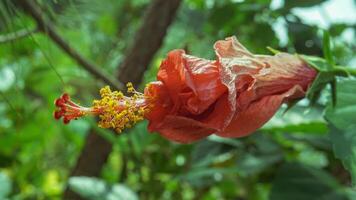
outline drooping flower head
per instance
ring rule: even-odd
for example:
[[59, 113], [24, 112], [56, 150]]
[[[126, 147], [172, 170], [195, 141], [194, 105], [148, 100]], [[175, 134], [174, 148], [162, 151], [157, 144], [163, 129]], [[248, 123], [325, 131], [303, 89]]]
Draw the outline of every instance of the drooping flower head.
[[304, 97], [305, 93], [318, 73], [298, 56], [285, 53], [280, 53], [274, 56], [254, 55], [239, 43], [234, 36], [215, 43], [214, 47], [216, 55], [216, 60], [208, 60], [188, 55], [182, 50], [174, 50], [168, 53], [167, 58], [162, 62], [157, 75], [157, 81], [147, 85], [143, 94], [134, 91], [131, 84], [128, 88], [134, 95], [130, 97], [123, 96], [121, 92], [113, 92], [106, 88], [102, 89], [101, 93], [102, 99], [94, 101], [94, 106], [90, 108], [84, 108], [72, 103], [66, 95], [57, 100], [58, 109], [55, 113], [56, 118], [62, 117], [67, 122], [87, 114], [99, 115], [100, 119], [99, 125], [104, 128], [113, 128], [120, 131], [145, 118], [149, 121], [148, 130], [152, 132], [157, 132], [168, 139], [184, 143], [192, 142], [214, 134], [224, 137], [241, 137], [250, 134], [267, 122], [284, 102]]

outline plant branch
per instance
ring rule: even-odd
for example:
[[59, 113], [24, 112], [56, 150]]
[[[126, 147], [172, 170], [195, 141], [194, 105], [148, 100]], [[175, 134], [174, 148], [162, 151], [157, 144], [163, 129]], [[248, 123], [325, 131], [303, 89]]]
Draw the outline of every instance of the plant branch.
[[[132, 46], [126, 55], [123, 62], [119, 67], [120, 69], [118, 77], [121, 82], [125, 82], [132, 81], [136, 86], [141, 82], [143, 74], [147, 68], [154, 55], [160, 47], [169, 27], [172, 22], [181, 1], [182, 0], [153, 0], [151, 4], [148, 8], [145, 15], [141, 26], [138, 30]], [[98, 176], [110, 153], [112, 148], [112, 144], [100, 136], [94, 136], [97, 134], [91, 131], [85, 142], [82, 152], [70, 176]], [[82, 198], [80, 198], [67, 187], [62, 198], [69, 200], [75, 199], [78, 200]], [[124, 165], [122, 173], [126, 173]], [[123, 178], [127, 176], [126, 174], [122, 174]], [[100, 152], [99, 156], [96, 155]]]
[[73, 59], [91, 74], [117, 90], [124, 90], [123, 84], [109, 76], [109, 75], [100, 70], [100, 68], [90, 61], [86, 59], [77, 51], [70, 46], [60, 35], [48, 20], [45, 19], [38, 5], [32, 0], [20, 0], [21, 4], [25, 10], [31, 15], [36, 22], [38, 26], [38, 30], [48, 35], [52, 40], [54, 42]]
[[31, 29], [24, 29], [11, 33], [6, 34], [4, 35], [0, 35], [0, 44], [12, 42], [16, 40], [24, 38], [39, 31], [38, 27]]
[[144, 73], [147, 69], [153, 57], [158, 50], [161, 46], [169, 26], [172, 22], [182, 0], [154, 0], [151, 4], [144, 16], [144, 18], [141, 27], [137, 30], [134, 41], [125, 58], [118, 68], [119, 70], [118, 77], [120, 81], [124, 83], [129, 81], [133, 83], [136, 87], [140, 84]]

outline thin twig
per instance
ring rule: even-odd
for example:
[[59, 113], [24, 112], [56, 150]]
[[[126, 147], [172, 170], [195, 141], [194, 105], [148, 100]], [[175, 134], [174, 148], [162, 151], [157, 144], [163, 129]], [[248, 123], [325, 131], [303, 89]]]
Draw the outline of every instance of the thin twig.
[[16, 113], [17, 116], [21, 119], [23, 119], [23, 116], [18, 112], [10, 101], [0, 89], [0, 94], [5, 101], [8, 105], [11, 110], [15, 113]]
[[38, 28], [35, 28], [31, 29], [24, 29], [11, 33], [6, 34], [4, 35], [0, 35], [0, 44], [12, 42], [16, 40], [18, 40], [26, 37], [39, 31], [39, 29]]
[[48, 35], [56, 44], [79, 64], [90, 73], [97, 78], [101, 80], [112, 87], [117, 90], [123, 90], [124, 88], [123, 84], [119, 82], [115, 79], [106, 74], [99, 69], [101, 68], [97, 66], [92, 62], [83, 57], [80, 53], [71, 47], [60, 35], [48, 20], [45, 19], [40, 9], [33, 0], [20, 0], [21, 3], [24, 8], [33, 18], [36, 22], [40, 31]]

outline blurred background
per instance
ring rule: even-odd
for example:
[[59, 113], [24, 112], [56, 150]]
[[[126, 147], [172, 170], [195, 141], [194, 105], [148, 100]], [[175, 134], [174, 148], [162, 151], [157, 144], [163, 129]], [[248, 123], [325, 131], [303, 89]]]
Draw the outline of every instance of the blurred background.
[[117, 89], [124, 88], [119, 84], [131, 81], [140, 89], [146, 83], [154, 80], [160, 63], [170, 50], [181, 48], [194, 55], [214, 60], [213, 44], [216, 40], [235, 35], [250, 51], [260, 54], [270, 54], [266, 46], [286, 52], [322, 56], [322, 29], [328, 30], [333, 39], [333, 54], [340, 65], [356, 66], [355, 48], [356, 1], [350, 0], [130, 0], [0, 0], [0, 199], [122, 199], [126, 200], [145, 199], [263, 200], [308, 199], [356, 199], [356, 195], [351, 189], [351, 176], [341, 161], [334, 156], [328, 126], [322, 115], [322, 108], [327, 104], [328, 90], [323, 93], [317, 105], [312, 108], [306, 107], [307, 102], [303, 101], [282, 116], [283, 110], [255, 134], [241, 139], [229, 139], [213, 136], [193, 144], [183, 145], [168, 141], [154, 133], [148, 133], [145, 121], [119, 135], [111, 131], [98, 128], [94, 118], [81, 119], [66, 125], [55, 120], [52, 116], [54, 109], [53, 101], [65, 91], [83, 105], [91, 105], [92, 100], [98, 97], [99, 88], [108, 84]]

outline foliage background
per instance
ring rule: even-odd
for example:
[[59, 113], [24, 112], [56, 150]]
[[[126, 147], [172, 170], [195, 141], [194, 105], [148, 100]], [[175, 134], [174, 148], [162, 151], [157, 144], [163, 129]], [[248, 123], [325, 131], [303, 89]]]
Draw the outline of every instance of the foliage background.
[[[263, 200], [268, 199], [356, 199], [351, 178], [356, 174], [355, 127], [356, 111], [355, 80], [338, 79], [338, 105], [335, 110], [329, 106], [329, 88], [325, 89], [316, 105], [310, 108], [306, 99], [284, 115], [282, 110], [268, 123], [253, 135], [239, 139], [225, 139], [212, 136], [195, 144], [185, 145], [173, 143], [147, 131], [145, 121], [121, 135], [114, 135], [108, 130], [97, 129], [98, 133], [111, 142], [114, 147], [98, 178], [69, 178], [69, 173], [75, 164], [89, 130], [96, 125], [95, 120], [90, 118], [73, 122], [66, 126], [54, 120], [52, 114], [54, 108], [53, 101], [65, 90], [83, 105], [89, 105], [102, 84], [81, 68], [44, 34], [35, 33], [25, 38], [0, 44], [0, 199], [60, 199], [69, 180], [72, 189], [88, 199], [239, 199]], [[181, 5], [174, 22], [170, 27], [163, 44], [144, 76], [145, 82], [154, 80], [160, 62], [171, 49], [184, 48], [194, 55], [214, 59], [213, 41], [234, 35], [254, 53], [269, 54], [266, 45], [284, 51], [311, 55], [322, 56], [322, 36], [320, 28], [327, 29], [333, 38], [333, 55], [338, 64], [356, 67], [355, 48], [356, 2], [351, 0], [311, 0], [307, 1], [281, 0], [184, 0]], [[74, 47], [108, 73], [114, 74], [133, 40], [133, 36], [142, 21], [142, 15], [149, 4], [150, 0], [38, 0], [40, 4], [62, 36]], [[35, 22], [18, 7], [16, 1], [2, 0], [0, 4], [0, 33], [4, 35], [24, 28], [29, 29], [35, 27]], [[326, 108], [327, 119], [323, 118]]]

